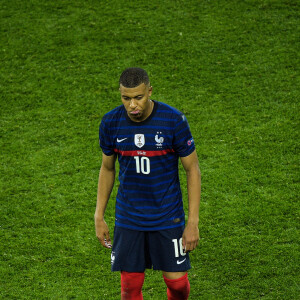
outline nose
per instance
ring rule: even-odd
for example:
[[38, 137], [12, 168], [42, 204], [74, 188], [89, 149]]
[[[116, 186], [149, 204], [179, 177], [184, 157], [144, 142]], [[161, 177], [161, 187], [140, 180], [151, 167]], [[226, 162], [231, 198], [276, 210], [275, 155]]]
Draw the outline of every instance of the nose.
[[130, 102], [130, 106], [131, 108], [135, 108], [136, 107], [136, 103], [135, 99], [131, 99]]

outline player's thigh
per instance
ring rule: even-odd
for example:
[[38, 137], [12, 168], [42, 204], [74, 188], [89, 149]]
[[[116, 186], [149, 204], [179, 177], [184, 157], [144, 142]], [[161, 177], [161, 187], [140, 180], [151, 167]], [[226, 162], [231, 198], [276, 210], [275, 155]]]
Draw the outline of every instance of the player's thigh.
[[136, 231], [123, 228], [119, 227], [115, 227], [114, 235], [114, 239], [111, 256], [112, 270], [113, 271], [141, 272], [144, 272], [145, 268], [149, 267], [150, 263], [147, 254], [144, 249], [145, 249], [145, 233], [141, 231]]

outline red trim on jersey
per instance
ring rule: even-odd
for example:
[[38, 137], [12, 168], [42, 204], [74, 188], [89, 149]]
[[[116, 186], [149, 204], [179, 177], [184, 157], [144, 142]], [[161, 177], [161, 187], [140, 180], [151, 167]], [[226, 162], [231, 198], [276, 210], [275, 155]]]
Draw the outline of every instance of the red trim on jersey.
[[118, 153], [123, 156], [144, 156], [149, 157], [166, 155], [168, 153], [172, 153], [176, 152], [172, 149], [157, 150], [151, 151], [142, 150], [124, 151], [118, 149], [114, 149], [114, 152], [117, 153]]

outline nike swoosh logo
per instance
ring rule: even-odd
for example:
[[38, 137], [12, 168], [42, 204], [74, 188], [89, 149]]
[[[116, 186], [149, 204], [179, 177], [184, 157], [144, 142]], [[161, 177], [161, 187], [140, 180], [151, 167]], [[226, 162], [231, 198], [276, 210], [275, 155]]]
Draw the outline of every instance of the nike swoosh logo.
[[185, 259], [181, 261], [177, 260], [177, 264], [182, 264], [186, 259], [185, 257]]
[[119, 143], [127, 139], [128, 138], [118, 139], [117, 137], [117, 142]]

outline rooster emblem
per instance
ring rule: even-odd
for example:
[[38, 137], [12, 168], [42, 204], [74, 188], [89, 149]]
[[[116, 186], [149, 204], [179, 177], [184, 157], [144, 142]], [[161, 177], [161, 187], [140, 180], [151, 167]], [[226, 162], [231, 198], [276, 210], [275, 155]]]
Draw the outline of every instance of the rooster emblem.
[[164, 142], [164, 138], [161, 136], [159, 136], [163, 133], [161, 132], [157, 132], [157, 134], [155, 136], [155, 140], [157, 144], [155, 145], [158, 147], [162, 147], [162, 143]]

